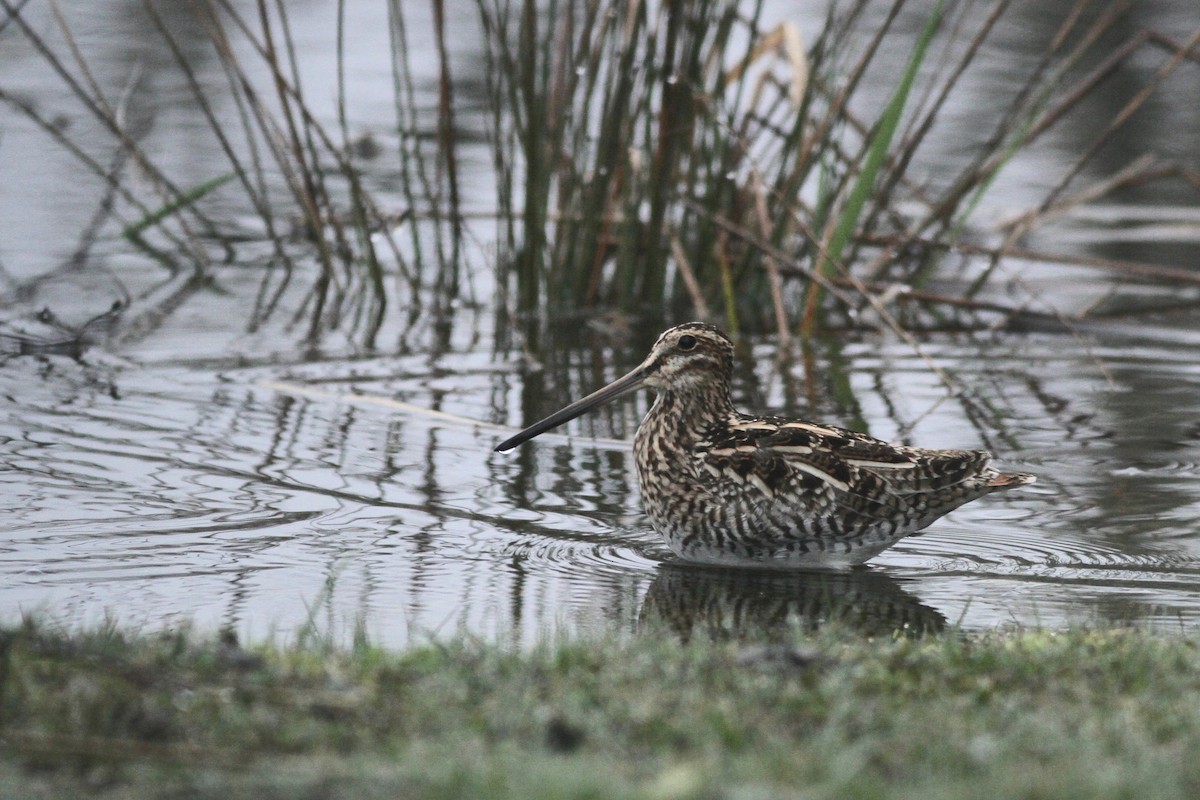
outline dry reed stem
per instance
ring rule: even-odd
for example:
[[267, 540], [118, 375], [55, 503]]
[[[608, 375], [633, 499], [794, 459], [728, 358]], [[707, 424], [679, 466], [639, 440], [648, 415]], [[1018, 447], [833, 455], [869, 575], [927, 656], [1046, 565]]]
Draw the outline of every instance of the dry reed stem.
[[[790, 341], [789, 327], [783, 297], [783, 289], [778, 262], [769, 254], [764, 254], [764, 260], [770, 286], [780, 348], [785, 351]], [[752, 174], [752, 191], [755, 203], [756, 218], [759, 225], [759, 232], [763, 241], [769, 241], [771, 236], [770, 223], [763, 183], [760, 174], [755, 170]]]
[[1056, 186], [1041, 203], [1039, 210], [1045, 210], [1051, 207], [1068, 184], [1081, 172], [1083, 168], [1109, 140], [1113, 134], [1125, 124], [1145, 103], [1160, 83], [1176, 70], [1185, 61], [1186, 55], [1200, 44], [1200, 28], [1196, 28], [1184, 46], [1157, 70], [1153, 76], [1118, 112], [1103, 131], [1075, 162]]
[[707, 321], [712, 319], [711, 313], [695, 275], [677, 234], [673, 234], [670, 238], [670, 248], [694, 307], [700, 318]]

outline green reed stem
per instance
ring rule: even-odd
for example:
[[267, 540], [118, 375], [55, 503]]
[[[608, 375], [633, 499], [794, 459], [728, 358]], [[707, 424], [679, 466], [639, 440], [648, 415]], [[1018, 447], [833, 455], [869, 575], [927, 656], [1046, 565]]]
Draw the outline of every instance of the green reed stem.
[[[897, 87], [883, 113], [870, 140], [858, 177], [852, 188], [827, 246], [819, 258], [817, 272], [831, 278], [841, 265], [842, 254], [857, 226], [867, 200], [873, 190], [880, 170], [888, 154], [892, 139], [905, 108], [910, 93], [931, 41], [941, 22], [943, 0], [938, 0], [918, 39]], [[821, 287], [815, 284], [809, 287], [801, 332], [806, 338], [812, 334], [822, 293]]]

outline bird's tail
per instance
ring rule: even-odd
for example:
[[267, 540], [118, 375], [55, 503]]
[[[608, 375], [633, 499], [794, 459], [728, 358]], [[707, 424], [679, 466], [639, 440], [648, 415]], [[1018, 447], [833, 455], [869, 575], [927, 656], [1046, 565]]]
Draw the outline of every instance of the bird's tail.
[[1035, 483], [1037, 479], [1035, 475], [1024, 473], [998, 473], [989, 479], [986, 485], [993, 490], [1002, 490]]

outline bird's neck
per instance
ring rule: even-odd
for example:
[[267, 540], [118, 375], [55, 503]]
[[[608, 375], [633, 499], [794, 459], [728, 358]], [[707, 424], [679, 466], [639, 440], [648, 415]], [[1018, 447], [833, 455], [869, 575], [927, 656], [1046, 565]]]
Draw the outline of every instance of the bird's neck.
[[736, 415], [728, 390], [721, 387], [702, 388], [692, 387], [687, 390], [663, 390], [658, 392], [655, 400], [643, 424], [648, 433], [663, 437], [680, 446], [687, 447], [704, 437], [715, 426], [725, 424]]

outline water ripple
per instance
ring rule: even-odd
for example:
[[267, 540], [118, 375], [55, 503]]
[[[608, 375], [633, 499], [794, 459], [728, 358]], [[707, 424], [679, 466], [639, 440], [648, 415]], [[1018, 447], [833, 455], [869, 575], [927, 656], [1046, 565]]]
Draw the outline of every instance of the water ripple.
[[[944, 343], [928, 351], [976, 393], [989, 393], [1003, 412], [949, 399], [925, 366], [900, 347], [848, 345], [856, 409], [826, 400], [812, 415], [849, 425], [860, 414], [872, 433], [939, 446], [988, 446], [1004, 465], [1040, 475], [1036, 487], [972, 503], [877, 558], [864, 577], [788, 576], [697, 570], [677, 565], [643, 516], [626, 436], [645, 400], [571, 428], [608, 436], [602, 447], [585, 437], [542, 437], [512, 454], [492, 454], [499, 427], [465, 420], [515, 422], [517, 379], [489, 356], [466, 359], [461, 374], [418, 358], [317, 362], [276, 369], [129, 368], [115, 373], [116, 397], [70, 366], [13, 372], [11, 421], [0, 434], [0, 489], [7, 502], [0, 512], [0, 606], [13, 614], [38, 607], [84, 621], [111, 613], [155, 626], [185, 619], [266, 636], [318, 622], [333, 632], [362, 624], [381, 641], [398, 642], [460, 630], [527, 641], [556, 629], [642, 630], [658, 621], [677, 634], [739, 635], [830, 617], [829, 600], [868, 627], [896, 619], [916, 628], [942, 620], [973, 630], [1008, 623], [1057, 625], [1076, 620], [1200, 627], [1200, 425], [1200, 374], [1178, 371], [1182, 357], [1145, 348], [1144, 360], [1101, 349], [1141, 387], [1160, 385], [1162, 402], [1150, 414], [1146, 392], [1111, 391], [1103, 404], [1079, 402], [1091, 390], [1089, 358], [1035, 337], [1019, 362], [979, 357], [980, 343]], [[783, 381], [761, 374], [738, 392], [762, 391], [757, 407], [799, 408]]]

